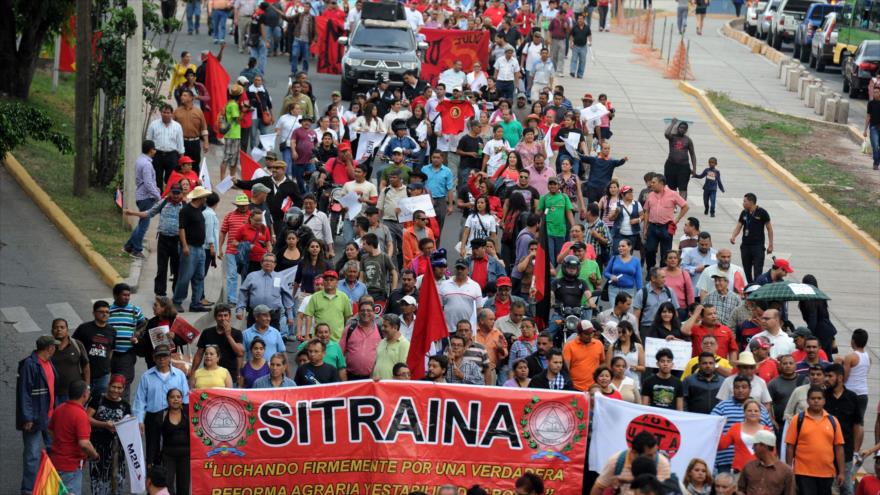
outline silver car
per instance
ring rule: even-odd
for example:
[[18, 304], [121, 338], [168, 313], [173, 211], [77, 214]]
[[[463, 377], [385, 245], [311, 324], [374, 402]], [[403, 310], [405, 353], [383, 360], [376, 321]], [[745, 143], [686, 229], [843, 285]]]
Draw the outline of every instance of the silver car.
[[816, 69], [819, 72], [823, 72], [828, 64], [833, 64], [833, 59], [834, 49], [837, 42], [838, 32], [837, 20], [838, 16], [838, 12], [833, 12], [826, 15], [823, 22], [813, 35], [811, 49], [809, 57], [809, 66]]
[[761, 1], [751, 3], [747, 8], [745, 27], [747, 34], [754, 36], [756, 36], [759, 16], [765, 8], [767, 3], [766, 0], [759, 0]]
[[773, 18], [782, 0], [772, 0], [765, 5], [763, 10], [758, 12], [757, 37], [762, 40], [767, 38], [770, 32], [770, 26]]

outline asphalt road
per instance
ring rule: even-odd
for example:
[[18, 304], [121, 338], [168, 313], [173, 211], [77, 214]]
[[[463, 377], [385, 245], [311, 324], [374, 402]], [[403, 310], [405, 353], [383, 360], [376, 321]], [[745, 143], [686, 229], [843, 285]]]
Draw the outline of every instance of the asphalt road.
[[84, 319], [90, 315], [90, 307], [93, 299], [109, 297], [109, 291], [68, 242], [19, 188], [17, 183], [4, 168], [0, 168], [0, 284], [0, 336], [3, 344], [0, 360], [0, 407], [0, 442], [6, 446], [4, 455], [0, 457], [0, 493], [6, 494], [17, 493], [20, 484], [21, 462], [21, 436], [15, 429], [15, 388], [17, 363], [31, 353], [38, 336], [48, 333], [52, 318]]

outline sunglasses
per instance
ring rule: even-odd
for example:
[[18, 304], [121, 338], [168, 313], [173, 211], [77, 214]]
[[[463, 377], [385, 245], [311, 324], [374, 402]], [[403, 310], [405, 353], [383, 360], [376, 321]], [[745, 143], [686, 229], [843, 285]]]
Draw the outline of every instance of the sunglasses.
[[425, 217], [416, 217], [413, 219], [420, 221], [425, 221], [428, 219]]

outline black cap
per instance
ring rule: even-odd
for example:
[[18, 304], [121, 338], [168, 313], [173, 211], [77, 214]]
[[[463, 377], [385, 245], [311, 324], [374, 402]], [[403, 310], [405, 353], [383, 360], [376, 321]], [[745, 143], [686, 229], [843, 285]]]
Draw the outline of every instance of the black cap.
[[471, 240], [470, 245], [472, 249], [474, 249], [484, 247], [487, 245], [487, 241], [483, 238], [475, 238]]
[[463, 267], [467, 268], [468, 264], [467, 260], [463, 258], [458, 258], [460, 259], [457, 259], [454, 266], [457, 267]]

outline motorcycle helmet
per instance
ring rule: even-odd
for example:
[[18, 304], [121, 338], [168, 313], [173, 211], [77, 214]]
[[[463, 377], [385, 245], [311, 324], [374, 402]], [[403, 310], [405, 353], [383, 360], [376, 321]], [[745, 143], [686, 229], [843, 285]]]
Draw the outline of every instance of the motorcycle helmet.
[[580, 262], [576, 256], [572, 255], [567, 255], [563, 261], [563, 269], [568, 270], [569, 268], [573, 268], [576, 270], [578, 270], [580, 266]]
[[291, 206], [287, 211], [284, 216], [284, 220], [289, 230], [297, 231], [302, 224], [304, 216], [303, 211], [299, 208], [295, 206]]

